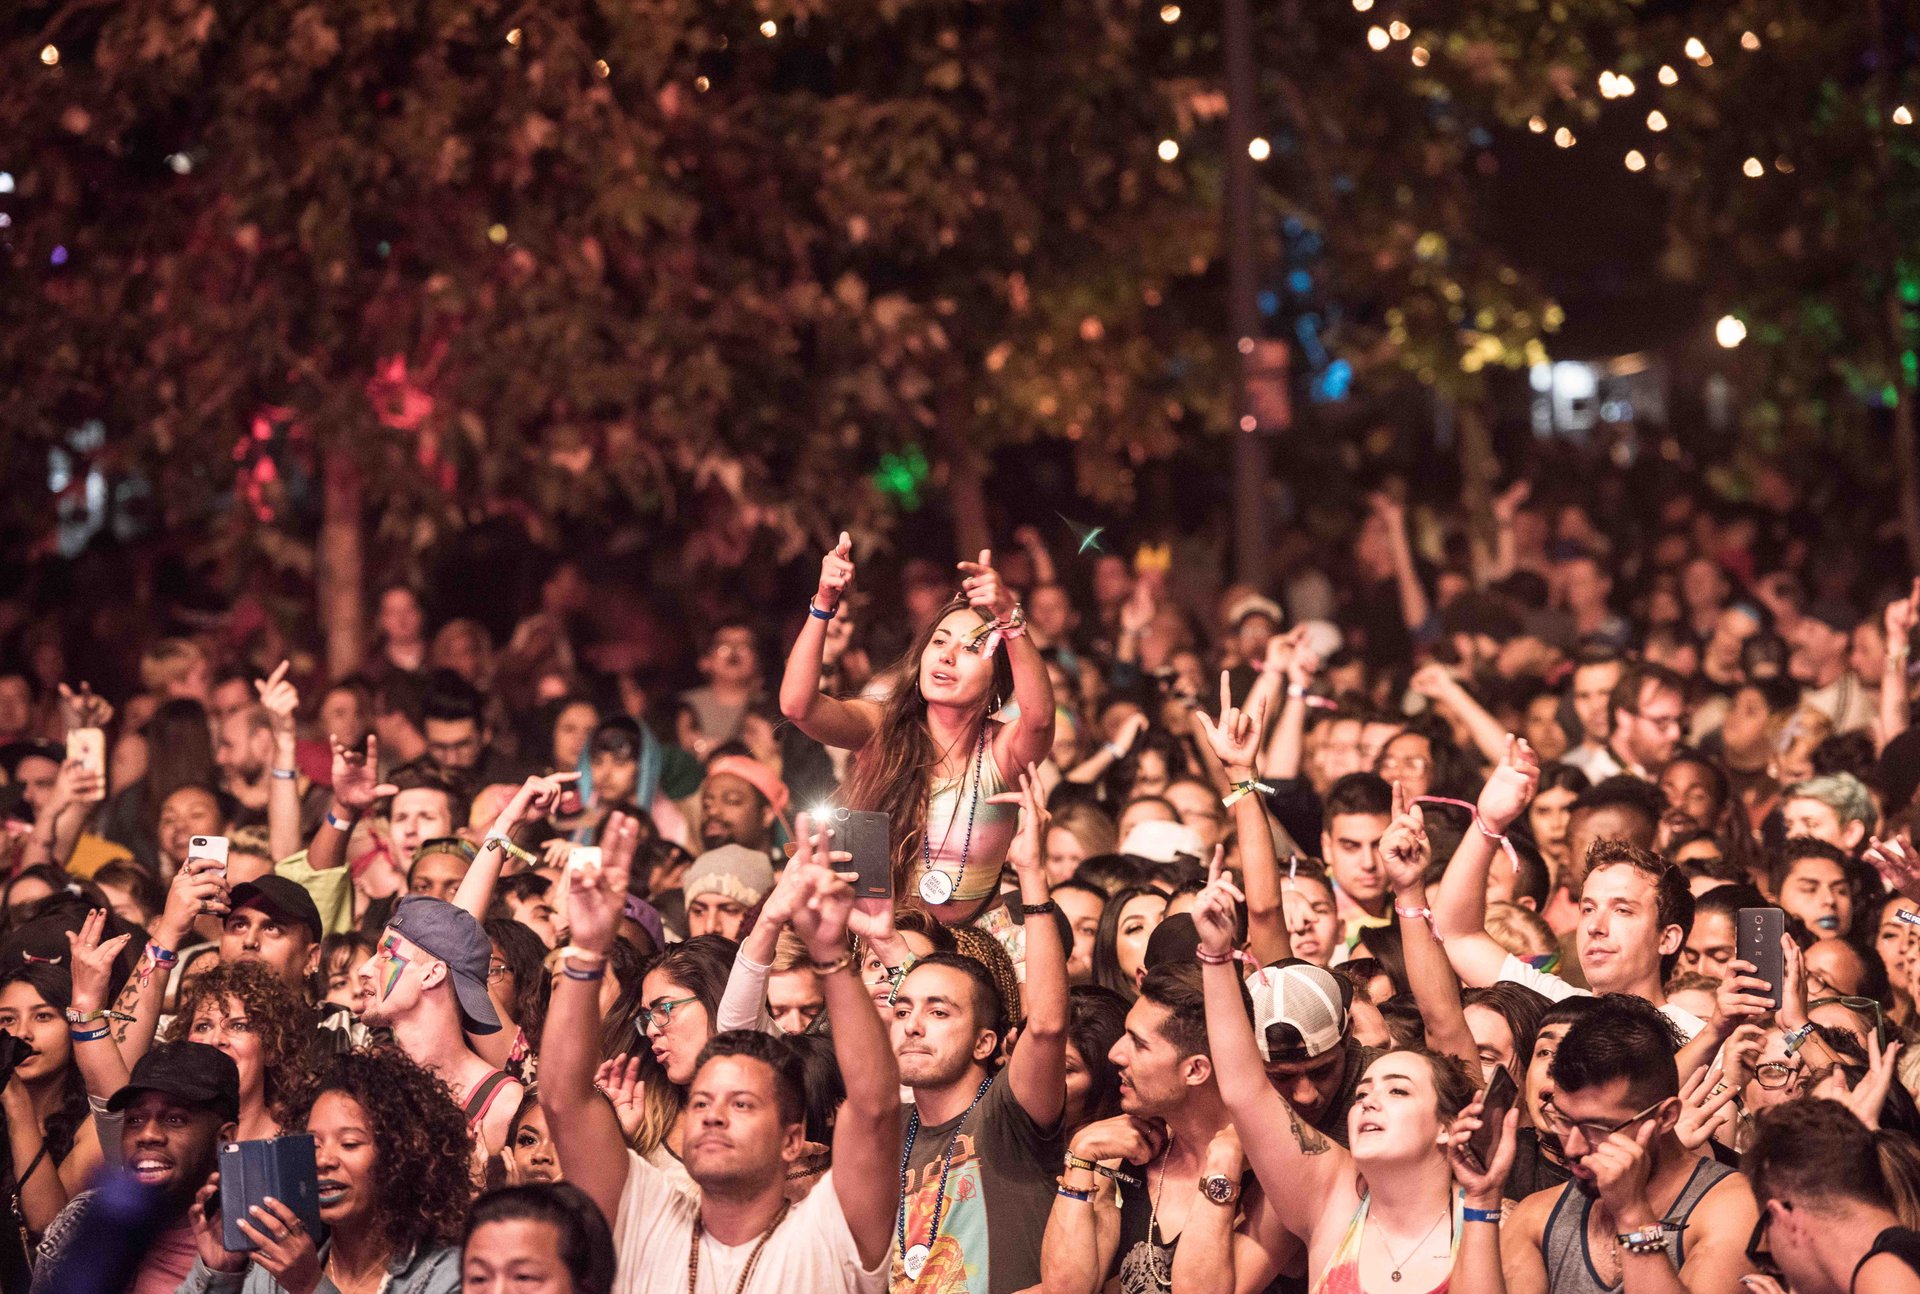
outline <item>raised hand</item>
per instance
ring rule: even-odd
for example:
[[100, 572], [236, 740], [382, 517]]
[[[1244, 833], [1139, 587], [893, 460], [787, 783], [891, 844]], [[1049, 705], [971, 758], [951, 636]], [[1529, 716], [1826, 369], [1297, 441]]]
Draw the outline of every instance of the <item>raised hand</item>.
[[971, 606], [996, 621], [1006, 620], [1012, 615], [1016, 605], [1012, 594], [1005, 588], [991, 563], [991, 551], [982, 549], [976, 562], [957, 562], [957, 568], [966, 574], [962, 584], [962, 590]]
[[1631, 1132], [1621, 1131], [1611, 1133], [1582, 1163], [1590, 1170], [1596, 1192], [1612, 1217], [1632, 1216], [1648, 1208], [1646, 1192], [1652, 1161], [1649, 1147], [1660, 1126], [1660, 1119], [1650, 1116], [1636, 1125]]
[[1437, 702], [1457, 688], [1459, 683], [1445, 666], [1437, 663], [1428, 663], [1417, 670], [1410, 679], [1409, 686], [1414, 693]]
[[217, 859], [188, 859], [177, 871], [169, 887], [162, 915], [157, 925], [158, 942], [172, 949], [178, 949], [199, 916], [206, 915], [225, 916], [229, 909], [229, 889], [224, 866]]
[[255, 1243], [254, 1261], [269, 1273], [280, 1288], [291, 1294], [310, 1294], [318, 1288], [322, 1273], [315, 1240], [299, 1217], [283, 1202], [268, 1195], [262, 1205], [251, 1206], [248, 1217], [238, 1219], [238, 1225], [244, 1234]]
[[493, 833], [509, 833], [523, 825], [540, 821], [554, 811], [580, 774], [576, 770], [528, 777], [500, 813], [493, 827]]
[[1719, 1037], [1728, 1037], [1744, 1022], [1761, 1020], [1777, 1009], [1771, 997], [1769, 984], [1752, 973], [1758, 969], [1750, 963], [1736, 959], [1727, 965], [1727, 974], [1716, 989], [1712, 1026]]
[[1209, 868], [1208, 884], [1196, 897], [1191, 911], [1202, 951], [1215, 958], [1229, 956], [1233, 951], [1237, 925], [1238, 905], [1245, 903], [1244, 895], [1225, 873], [1221, 853], [1217, 850]]
[[394, 785], [380, 782], [378, 778], [378, 736], [368, 735], [365, 755], [350, 751], [337, 735], [330, 735], [332, 754], [332, 786], [334, 801], [357, 816], [363, 814], [381, 799], [397, 794], [398, 788]]
[[1523, 477], [1513, 482], [1507, 489], [1496, 496], [1492, 502], [1492, 510], [1495, 520], [1503, 525], [1511, 524], [1515, 520], [1520, 509], [1531, 495], [1531, 483]]
[[1262, 696], [1256, 710], [1248, 711], [1231, 706], [1229, 673], [1222, 670], [1220, 681], [1220, 716], [1216, 722], [1202, 710], [1195, 710], [1195, 717], [1216, 757], [1227, 770], [1251, 770], [1254, 766], [1265, 724], [1266, 703]]
[[1424, 816], [1420, 806], [1411, 802], [1402, 783], [1395, 781], [1392, 785], [1392, 821], [1378, 843], [1379, 852], [1390, 884], [1397, 895], [1422, 888], [1431, 858], [1431, 846], [1424, 827]]
[[1130, 635], [1141, 635], [1149, 628], [1158, 612], [1158, 606], [1152, 590], [1146, 580], [1136, 580], [1131, 593], [1120, 608], [1119, 619], [1121, 629]]
[[189, 1208], [188, 1215], [198, 1257], [210, 1270], [230, 1274], [245, 1273], [249, 1265], [248, 1253], [225, 1250], [223, 1239], [223, 1226], [218, 1206], [220, 1202], [219, 1173], [214, 1172], [197, 1192]]
[[1368, 496], [1368, 505], [1373, 514], [1379, 517], [1394, 531], [1404, 528], [1406, 511], [1404, 505], [1392, 495], [1384, 491], [1376, 491]]
[[101, 937], [105, 930], [107, 913], [103, 908], [90, 911], [77, 932], [67, 932], [70, 953], [72, 1009], [83, 1013], [104, 1008], [108, 1003], [111, 973], [118, 955], [131, 938], [131, 931], [101, 942]]
[[1502, 835], [1526, 810], [1537, 790], [1540, 768], [1538, 757], [1525, 740], [1509, 734], [1507, 749], [1500, 763], [1488, 778], [1478, 799], [1478, 815], [1488, 831]]
[[282, 660], [269, 677], [254, 684], [261, 705], [269, 716], [271, 730], [277, 741], [289, 743], [295, 739], [295, 716], [300, 700], [297, 689], [285, 678], [291, 666], [289, 660]]
[[1831, 1096], [1845, 1104], [1870, 1129], [1878, 1130], [1885, 1101], [1895, 1075], [1895, 1063], [1902, 1044], [1897, 1041], [1891, 1042], [1882, 1050], [1877, 1032], [1868, 1032], [1869, 1063], [1866, 1075], [1852, 1089], [1830, 1093], [1822, 1087], [1835, 1082], [1844, 1090], [1846, 1072], [1836, 1065], [1826, 1081], [1808, 1094], [1815, 1096]]
[[631, 864], [638, 838], [638, 824], [628, 815], [613, 813], [602, 836], [602, 860], [597, 866], [578, 853], [569, 859], [566, 880], [568, 886], [566, 916], [572, 944], [589, 951], [605, 954], [613, 945], [624, 910]]
[[594, 1086], [611, 1102], [624, 1136], [630, 1141], [638, 1132], [644, 1117], [645, 1084], [640, 1077], [641, 1059], [624, 1053], [601, 1064], [595, 1075]]
[[89, 683], [82, 681], [77, 691], [63, 682], [58, 685], [62, 730], [67, 731], [81, 727], [105, 728], [111, 721], [115, 712], [114, 707], [105, 698], [93, 693]]
[[847, 532], [841, 531], [837, 546], [823, 557], [814, 603], [823, 611], [831, 611], [836, 608], [853, 581], [856, 568], [851, 556], [853, 542]]
[[1455, 1179], [1463, 1191], [1466, 1205], [1473, 1208], [1497, 1209], [1501, 1207], [1503, 1190], [1514, 1157], [1519, 1114], [1518, 1107], [1509, 1109], [1503, 1119], [1500, 1133], [1488, 1163], [1478, 1164], [1467, 1148], [1473, 1135], [1483, 1127], [1484, 1094], [1476, 1097], [1454, 1120], [1447, 1135], [1448, 1160]]
[[1871, 839], [1862, 857], [1877, 870], [1888, 885], [1910, 899], [1920, 902], [1920, 854], [1904, 839], [1897, 837], [1884, 840], [1876, 837]]
[[1890, 654], [1897, 654], [1908, 644], [1915, 629], [1920, 623], [1920, 578], [1915, 578], [1908, 597], [1890, 602], [1884, 613], [1884, 629], [1887, 649]]
[[1016, 834], [1007, 851], [1006, 859], [1019, 875], [1025, 876], [1037, 871], [1044, 875], [1045, 841], [1051, 819], [1036, 765], [1031, 764], [1021, 774], [1019, 790], [1001, 793], [989, 798], [989, 803], [1018, 805], [1020, 809], [1019, 825]]
[[1122, 721], [1108, 745], [1118, 758], [1123, 758], [1128, 754], [1139, 737], [1150, 725], [1149, 717], [1143, 713], [1135, 712], [1128, 714]]
[[53, 821], [69, 810], [88, 806], [102, 800], [105, 794], [104, 778], [98, 771], [88, 768], [83, 760], [65, 760], [56, 776], [50, 795], [44, 803], [40, 816], [43, 821]]
[[855, 903], [852, 887], [846, 876], [833, 870], [827, 848], [829, 832], [814, 834], [812, 820], [803, 813], [796, 821], [796, 852], [787, 869], [801, 873], [796, 883], [804, 887], [803, 899], [795, 904], [789, 918], [790, 926], [803, 939], [813, 957], [828, 961], [845, 950], [849, 921]]
[[1738, 1086], [1726, 1079], [1721, 1057], [1717, 1056], [1712, 1064], [1695, 1070], [1680, 1090], [1681, 1110], [1674, 1132], [1684, 1146], [1693, 1151], [1701, 1151], [1721, 1128], [1730, 1128], [1733, 1111], [1732, 1103], [1738, 1092]]

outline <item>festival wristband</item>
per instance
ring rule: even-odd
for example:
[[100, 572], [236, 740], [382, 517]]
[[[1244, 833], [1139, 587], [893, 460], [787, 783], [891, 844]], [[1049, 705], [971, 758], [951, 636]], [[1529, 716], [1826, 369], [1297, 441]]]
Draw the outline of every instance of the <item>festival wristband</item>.
[[1274, 793], [1275, 788], [1256, 779], [1249, 779], [1232, 782], [1230, 793], [1222, 799], [1223, 807], [1230, 808], [1247, 796], [1257, 791], [1269, 795]]
[[1499, 1224], [1502, 1220], [1502, 1213], [1500, 1209], [1480, 1209], [1469, 1206], [1463, 1206], [1461, 1212], [1462, 1220], [1467, 1223], [1480, 1222]]
[[810, 966], [815, 974], [824, 977], [849, 968], [852, 964], [851, 954], [843, 954], [836, 959], [828, 961], [810, 960]]
[[596, 966], [588, 970], [576, 970], [568, 961], [562, 960], [560, 966], [562, 975], [571, 980], [582, 982], [597, 982], [603, 980], [605, 975], [605, 966]]
[[64, 1014], [70, 1026], [83, 1026], [93, 1021], [103, 1019], [131, 1022], [136, 1018], [132, 1015], [101, 1007], [81, 1013], [69, 1007]]
[[837, 603], [832, 609], [824, 611], [818, 608], [810, 597], [807, 604], [808, 613], [811, 617], [822, 620], [832, 620], [837, 614]]
[[1139, 1179], [1120, 1170], [1107, 1167], [1096, 1162], [1079, 1157], [1069, 1151], [1063, 1156], [1066, 1169], [1081, 1169], [1131, 1187], [1137, 1187], [1141, 1184]]
[[1058, 904], [1050, 898], [1043, 902], [1034, 904], [1021, 903], [1018, 908], [1024, 917], [1041, 916], [1059, 912]]
[[70, 1029], [70, 1042], [75, 1043], [89, 1042], [107, 1038], [110, 1032], [109, 1028], [104, 1026], [90, 1030]]
[[1058, 1196], [1080, 1202], [1091, 1202], [1095, 1193], [1091, 1190], [1081, 1190], [1069, 1187], [1062, 1183], [1057, 1185], [1056, 1192]]
[[269, 768], [270, 776], [277, 780], [295, 780], [298, 775], [297, 770], [293, 769]]
[[1212, 965], [1222, 965], [1229, 964], [1234, 960], [1233, 953], [1221, 954], [1214, 954], [1201, 947], [1197, 947], [1194, 952], [1195, 958], [1203, 964]]
[[330, 807], [325, 814], [325, 824], [344, 834], [350, 834], [354, 827], [354, 820], [339, 818]]
[[1396, 915], [1411, 920], [1421, 920], [1425, 922], [1436, 943], [1444, 942], [1437, 929], [1433, 911], [1430, 907], [1403, 907], [1397, 904], [1392, 908]]
[[154, 961], [157, 965], [170, 967], [178, 963], [178, 955], [173, 951], [153, 942], [148, 942], [145, 951]]
[[489, 834], [483, 841], [483, 846], [496, 845], [510, 857], [516, 859], [529, 868], [538, 867], [538, 861], [530, 851], [518, 845], [503, 833], [495, 832]]

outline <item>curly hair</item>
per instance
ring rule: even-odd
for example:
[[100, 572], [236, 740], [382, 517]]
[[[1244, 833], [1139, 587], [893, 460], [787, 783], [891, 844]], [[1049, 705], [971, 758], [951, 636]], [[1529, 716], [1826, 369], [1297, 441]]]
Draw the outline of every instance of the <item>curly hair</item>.
[[288, 1081], [305, 1069], [315, 1036], [317, 1012], [263, 964], [251, 962], [223, 963], [185, 982], [164, 1039], [168, 1042], [195, 1041], [192, 1032], [195, 1016], [204, 1005], [223, 1007], [228, 998], [237, 998], [259, 1044], [266, 1107], [283, 1127], [287, 1125]]
[[366, 1114], [373, 1144], [379, 1148], [373, 1177], [379, 1203], [378, 1224], [393, 1254], [459, 1245], [473, 1192], [472, 1137], [463, 1113], [444, 1083], [394, 1048], [328, 1055], [290, 1095], [288, 1105], [294, 1127], [305, 1125], [319, 1096], [336, 1091], [353, 1099]]

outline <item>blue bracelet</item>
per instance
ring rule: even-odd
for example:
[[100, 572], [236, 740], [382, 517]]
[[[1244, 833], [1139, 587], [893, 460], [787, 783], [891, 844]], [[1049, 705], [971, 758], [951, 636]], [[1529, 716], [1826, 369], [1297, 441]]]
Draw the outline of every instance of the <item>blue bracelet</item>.
[[837, 605], [833, 610], [823, 611], [814, 605], [813, 601], [810, 597], [807, 604], [809, 614], [814, 618], [824, 620], [832, 620], [837, 614]]
[[353, 820], [340, 818], [329, 809], [325, 812], [325, 821], [327, 825], [344, 834], [351, 834], [355, 824]]
[[1487, 1210], [1463, 1206], [1461, 1215], [1463, 1222], [1488, 1222], [1496, 1224], [1500, 1223], [1502, 1219], [1502, 1213], [1500, 1209]]

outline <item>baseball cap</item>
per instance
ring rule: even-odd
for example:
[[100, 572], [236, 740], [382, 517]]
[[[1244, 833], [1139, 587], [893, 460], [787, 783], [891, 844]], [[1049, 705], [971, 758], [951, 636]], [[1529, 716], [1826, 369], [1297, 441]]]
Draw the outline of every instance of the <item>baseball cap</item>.
[[19, 740], [0, 746], [0, 769], [4, 769], [9, 778], [15, 777], [20, 764], [29, 757], [40, 757], [51, 761], [57, 765], [63, 765], [67, 759], [66, 748], [59, 743], [45, 739], [34, 738]]
[[1824, 598], [1815, 601], [1803, 611], [1805, 617], [1819, 622], [1837, 634], [1850, 635], [1862, 617], [1849, 605], [1836, 599]]
[[699, 854], [683, 879], [682, 890], [685, 901], [690, 904], [696, 896], [707, 893], [718, 893], [747, 907], [757, 904], [773, 888], [774, 878], [770, 859], [764, 854], [738, 844], [727, 844]]
[[183, 1041], [155, 1045], [134, 1065], [129, 1081], [107, 1100], [108, 1112], [121, 1112], [142, 1092], [153, 1091], [172, 1096], [190, 1104], [210, 1108], [228, 1120], [237, 1119], [239, 1111], [239, 1077], [235, 1061], [224, 1052], [203, 1043]]
[[1297, 959], [1288, 959], [1262, 969], [1248, 980], [1247, 986], [1253, 1003], [1256, 1040], [1265, 1063], [1306, 1061], [1324, 1055], [1342, 1042], [1347, 1029], [1351, 989], [1345, 980], [1322, 967]]
[[1119, 850], [1121, 854], [1142, 858], [1154, 863], [1165, 864], [1174, 862], [1180, 854], [1196, 860], [1202, 859], [1207, 853], [1198, 832], [1183, 823], [1157, 820], [1139, 823], [1130, 829]]
[[1235, 600], [1227, 610], [1226, 620], [1229, 628], [1236, 628], [1247, 618], [1253, 615], [1264, 615], [1277, 628], [1284, 623], [1284, 614], [1278, 604], [1271, 599], [1258, 594], [1250, 594]]
[[486, 990], [491, 943], [477, 920], [452, 903], [422, 895], [411, 895], [400, 900], [386, 926], [448, 966], [450, 979], [467, 1032], [485, 1034], [497, 1032], [502, 1026]]
[[315, 941], [320, 940], [325, 932], [321, 916], [314, 900], [305, 888], [292, 880], [270, 873], [232, 887], [229, 899], [230, 910], [236, 911], [245, 906], [252, 906], [284, 921], [307, 925]]

